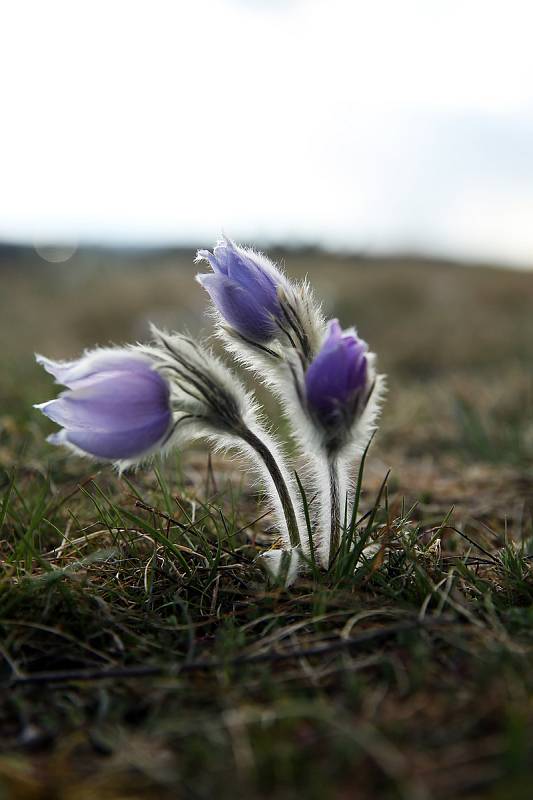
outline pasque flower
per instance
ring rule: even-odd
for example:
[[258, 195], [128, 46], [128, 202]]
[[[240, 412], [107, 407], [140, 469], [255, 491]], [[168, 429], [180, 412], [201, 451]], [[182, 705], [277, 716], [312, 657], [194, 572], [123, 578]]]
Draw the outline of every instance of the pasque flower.
[[[286, 550], [298, 549], [303, 521], [293, 477], [285, 465], [284, 457], [276, 441], [263, 424], [255, 401], [226, 366], [208, 348], [186, 336], [178, 334], [170, 335], [152, 326], [153, 343], [126, 348], [108, 348], [87, 353], [77, 361], [61, 363], [37, 356], [38, 362], [68, 389], [56, 399], [36, 406], [48, 417], [64, 427], [48, 439], [53, 443], [67, 445], [76, 452], [115, 462], [121, 470], [143, 460], [148, 456], [203, 438], [220, 448], [236, 450], [253, 465], [270, 499]], [[293, 576], [299, 562], [296, 554], [290, 562]], [[275, 570], [270, 558], [266, 566], [273, 574]]]
[[367, 385], [368, 373], [367, 356], [368, 346], [353, 332], [344, 334], [337, 319], [329, 322], [326, 338], [320, 350], [305, 373], [305, 386], [307, 405], [312, 416], [328, 433], [338, 429], [349, 428], [363, 405], [367, 395]]
[[213, 271], [196, 277], [209, 294], [216, 311], [218, 332], [227, 350], [275, 393], [291, 425], [300, 461], [297, 472], [264, 421], [254, 397], [208, 346], [187, 336], [152, 329], [153, 341], [145, 345], [93, 350], [74, 362], [57, 363], [39, 356], [37, 360], [67, 389], [56, 399], [36, 407], [63, 428], [48, 439], [55, 444], [65, 444], [78, 453], [116, 462], [121, 470], [156, 453], [164, 453], [198, 439], [208, 440], [213, 447], [238, 453], [252, 467], [266, 494], [283, 547], [267, 551], [262, 558], [265, 569], [288, 586], [310, 563], [331, 569], [346, 537], [350, 545], [346, 524], [353, 514], [355, 471], [375, 427], [384, 387], [384, 377], [376, 373], [375, 356], [353, 330], [343, 331], [336, 319], [327, 324], [308, 281], [292, 282], [266, 257], [223, 238], [212, 251], [198, 250], [197, 261], [206, 260]]
[[55, 362], [38, 355], [36, 360], [63, 385], [68, 389], [56, 399], [36, 406], [48, 417], [63, 427], [60, 431], [51, 435], [48, 440], [54, 444], [66, 444], [77, 451], [105, 460], [130, 462], [141, 460], [163, 444], [172, 427], [169, 386], [167, 380], [155, 370], [150, 358], [131, 350], [118, 348], [97, 350], [86, 354], [78, 360], [70, 362]]
[[[197, 276], [199, 281], [208, 291], [218, 314], [217, 332], [229, 352], [275, 393], [289, 422], [299, 453], [299, 473], [304, 476], [306, 494], [316, 499], [311, 512], [313, 543], [320, 564], [327, 568], [337, 551], [343, 514], [350, 514], [357, 465], [375, 428], [384, 388], [384, 377], [376, 373], [374, 355], [352, 330], [343, 332], [336, 319], [326, 325], [320, 305], [307, 281], [292, 282], [265, 257], [236, 246], [230, 240], [223, 240], [212, 252], [199, 250], [197, 260], [208, 260], [214, 274]], [[269, 558], [272, 565], [279, 558], [275, 551]]]
[[207, 260], [212, 268], [213, 274], [199, 274], [196, 279], [208, 292], [216, 308], [225, 322], [246, 339], [261, 343], [271, 340], [278, 333], [277, 322], [281, 313], [279, 298], [279, 289], [285, 286], [286, 280], [273, 263], [264, 256], [234, 244], [231, 240], [224, 238], [217, 245], [212, 253], [207, 250], [199, 250], [196, 261]]
[[[356, 336], [355, 331], [343, 332], [337, 320], [331, 320], [321, 347], [305, 372], [304, 381], [304, 401], [308, 415], [318, 435], [322, 457], [319, 453], [318, 463], [322, 463], [323, 489], [321, 494], [320, 527], [323, 532], [329, 524], [330, 532], [329, 537], [323, 536], [319, 556], [324, 567], [330, 565], [338, 552], [342, 509], [349, 506], [348, 489], [349, 479], [346, 467], [346, 460], [342, 455], [350, 447], [355, 448], [361, 439], [366, 443], [369, 424], [376, 411], [376, 403], [367, 422], [359, 431], [362, 416], [366, 409], [374, 388], [375, 375], [371, 356], [365, 343]], [[329, 484], [329, 499], [326, 494], [325, 483]]]

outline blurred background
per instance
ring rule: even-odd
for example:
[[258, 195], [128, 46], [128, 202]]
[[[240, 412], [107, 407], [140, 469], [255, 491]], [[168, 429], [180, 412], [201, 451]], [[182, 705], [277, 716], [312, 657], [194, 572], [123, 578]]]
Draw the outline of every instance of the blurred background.
[[533, 263], [533, 51], [530, 44], [533, 6], [516, 0], [197, 0], [193, 3], [138, 0], [18, 2], [0, 7], [2, 123], [0, 141], [0, 464], [14, 461], [13, 436], [47, 425], [31, 409], [31, 403], [51, 396], [50, 381], [33, 366], [34, 350], [55, 358], [75, 356], [84, 347], [147, 337], [147, 321], [209, 333], [205, 294], [193, 281], [195, 247], [211, 247], [222, 230], [239, 242], [267, 250], [294, 278], [309, 274], [329, 313], [356, 327], [378, 353], [391, 385], [380, 445], [387, 461], [462, 459], [517, 466], [532, 463]]

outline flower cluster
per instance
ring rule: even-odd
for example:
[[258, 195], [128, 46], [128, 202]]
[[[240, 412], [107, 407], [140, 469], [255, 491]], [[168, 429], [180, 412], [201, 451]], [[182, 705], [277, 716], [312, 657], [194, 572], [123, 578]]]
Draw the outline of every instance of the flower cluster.
[[[342, 520], [348, 518], [356, 466], [374, 430], [383, 388], [383, 376], [376, 374], [374, 356], [353, 329], [343, 331], [337, 319], [326, 322], [307, 282], [293, 284], [268, 258], [223, 238], [212, 251], [199, 250], [196, 261], [206, 261], [213, 271], [196, 277], [209, 294], [216, 316], [216, 328], [228, 352], [271, 388], [280, 401], [299, 451], [301, 480], [266, 425], [256, 401], [227, 366], [205, 344], [179, 334], [168, 334], [152, 327], [153, 340], [150, 344], [91, 350], [74, 362], [54, 362], [37, 355], [37, 361], [66, 389], [57, 399], [35, 406], [62, 428], [48, 438], [51, 443], [65, 445], [78, 454], [114, 462], [121, 470], [195, 439], [204, 438], [217, 447], [235, 449], [254, 466], [272, 503], [283, 544], [282, 550], [269, 550], [262, 557], [268, 572], [290, 584], [312, 559], [327, 569], [334, 559], [344, 531]], [[310, 519], [302, 507], [301, 485], [307, 497], [314, 498]]]

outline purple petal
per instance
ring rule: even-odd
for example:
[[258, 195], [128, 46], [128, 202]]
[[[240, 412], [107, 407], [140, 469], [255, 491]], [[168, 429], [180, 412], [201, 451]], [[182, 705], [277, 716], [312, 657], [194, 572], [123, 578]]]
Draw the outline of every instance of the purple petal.
[[118, 369], [147, 371], [150, 367], [147, 360], [129, 353], [124, 350], [109, 350], [98, 350], [87, 353], [79, 359], [68, 362], [56, 362], [36, 354], [36, 361], [50, 374], [55, 378], [56, 382], [71, 388], [78, 382], [96, 373]]
[[310, 409], [325, 423], [341, 414], [349, 413], [355, 397], [365, 387], [367, 378], [366, 344], [353, 334], [343, 334], [337, 320], [333, 320], [329, 326], [327, 336], [321, 349], [309, 367], [306, 374], [306, 394]]
[[[283, 276], [270, 261], [263, 256], [236, 245], [226, 237], [214, 249], [213, 254], [206, 250], [198, 250], [198, 257], [207, 259], [213, 269], [214, 275], [208, 276], [203, 275], [197, 276], [198, 281], [208, 290], [214, 303], [225, 320], [245, 337], [260, 341], [267, 341], [276, 334], [276, 327], [271, 317], [275, 318], [281, 313], [278, 297], [278, 287], [286, 282]], [[226, 278], [228, 283], [214, 282], [211, 278]]]
[[276, 325], [268, 308], [263, 305], [257, 297], [246, 289], [221, 275], [198, 275], [198, 280], [210, 295], [213, 302], [226, 321], [242, 335], [256, 341], [268, 341], [276, 334]]
[[216, 247], [215, 249], [215, 253], [211, 253], [210, 251], [206, 250], [198, 250], [197, 253], [196, 261], [207, 260], [212, 268], [214, 273], [219, 274], [227, 275], [227, 268], [225, 268], [223, 259], [220, 259], [216, 254]]
[[347, 383], [351, 392], [356, 391], [366, 384], [367, 372], [367, 361], [366, 356], [367, 348], [366, 344], [360, 340], [354, 340], [353, 337], [350, 341], [350, 365], [347, 377]]
[[328, 330], [328, 338], [326, 341], [326, 343], [339, 340], [339, 339], [343, 338], [343, 332], [338, 319], [333, 319], [329, 321]]
[[138, 458], [153, 449], [165, 436], [168, 430], [168, 421], [162, 418], [158, 420], [153, 420], [148, 424], [132, 431], [108, 432], [100, 432], [89, 430], [65, 430], [56, 435], [56, 442], [62, 444], [66, 442], [95, 457], [114, 461], [132, 458]]
[[60, 364], [40, 358], [42, 365], [59, 380], [71, 387], [57, 399], [37, 406], [49, 418], [63, 426], [62, 430], [52, 436], [49, 441], [57, 444], [66, 443], [97, 457], [115, 460], [139, 458], [159, 444], [171, 428], [172, 414], [170, 407], [170, 390], [167, 381], [153, 368], [150, 360], [123, 350], [91, 352], [77, 361]]
[[273, 311], [278, 309], [277, 289], [277, 285], [272, 276], [260, 268], [254, 260], [246, 254], [235, 249], [228, 261], [228, 277], [233, 281], [249, 291], [257, 294], [263, 304]]
[[347, 374], [350, 366], [345, 347], [341, 343], [320, 352], [309, 367], [306, 376], [307, 397], [311, 405], [317, 409], [326, 411], [339, 403], [344, 403], [349, 395], [349, 391], [347, 383]]
[[228, 275], [229, 267], [235, 246], [229, 239], [223, 238], [214, 248], [213, 253], [218, 265], [218, 270], [223, 274]]
[[61, 397], [40, 406], [40, 410], [52, 420], [67, 428], [95, 430], [101, 432], [130, 430], [162, 418], [169, 419], [168, 400], [168, 391], [165, 381], [154, 371], [142, 375], [120, 372], [108, 372], [85, 379], [81, 388], [79, 381], [76, 389], [64, 393]]

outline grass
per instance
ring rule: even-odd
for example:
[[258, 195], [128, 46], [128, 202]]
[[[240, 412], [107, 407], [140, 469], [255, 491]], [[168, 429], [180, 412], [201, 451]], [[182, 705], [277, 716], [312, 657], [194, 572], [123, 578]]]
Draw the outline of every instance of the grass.
[[447, 797], [502, 784], [501, 797], [515, 796], [530, 780], [532, 540], [530, 527], [520, 541], [510, 536], [501, 544], [489, 529], [475, 539], [454, 526], [452, 513], [429, 527], [382, 484], [374, 500], [363, 490], [360, 518], [350, 526], [355, 543], [380, 543], [378, 553], [360, 565], [347, 547], [341, 550], [330, 573], [301, 580], [291, 592], [266, 587], [253, 559], [269, 540], [252, 494], [229, 483], [213, 488], [224, 476], [211, 472], [205, 460], [205, 476], [186, 481], [181, 465], [167, 464], [122, 480], [103, 470], [97, 475], [84, 471], [79, 484], [54, 485], [51, 475], [62, 475], [61, 457], [49, 476], [29, 471], [3, 475], [1, 510], [3, 559], [0, 592], [4, 698], [1, 721], [5, 749], [0, 768], [7, 796], [108, 797], [220, 797], [309, 796]]
[[[421, 374], [428, 341], [437, 336], [427, 309], [428, 336], [421, 343], [390, 340], [387, 354], [391, 391], [383, 427], [367, 456], [353, 519], [346, 521], [347, 536], [328, 575], [314, 570], [288, 591], [266, 584], [254, 558], [273, 542], [270, 517], [236, 465], [196, 450], [119, 479], [109, 468], [70, 458], [43, 442], [50, 425], [32, 412], [31, 403], [50, 396], [50, 382], [32, 367], [27, 351], [52, 347], [22, 329], [3, 371], [0, 454], [0, 798], [79, 800], [149, 798], [351, 799], [530, 798], [533, 773], [533, 611], [532, 396], [522, 326], [514, 339], [506, 326], [508, 359], [498, 352], [488, 362], [484, 337], [466, 343], [473, 367], [465, 371], [459, 346], [438, 371]], [[49, 301], [57, 311], [54, 335], [68, 352], [72, 308], [61, 317], [62, 292], [47, 287]], [[488, 290], [482, 273], [450, 273], [478, 303]], [[520, 296], [532, 278], [500, 275], [505, 305], [515, 281]], [[404, 301], [423, 290], [403, 271]], [[392, 323], [404, 315], [391, 301], [387, 319]], [[25, 289], [18, 283], [15, 300], [24, 307]], [[435, 279], [442, 287], [444, 270], [436, 265]], [[86, 329], [95, 338], [96, 316]], [[496, 276], [489, 274], [490, 291], [495, 293]], [[80, 318], [88, 301], [80, 297]], [[371, 555], [357, 557], [371, 543]]]

